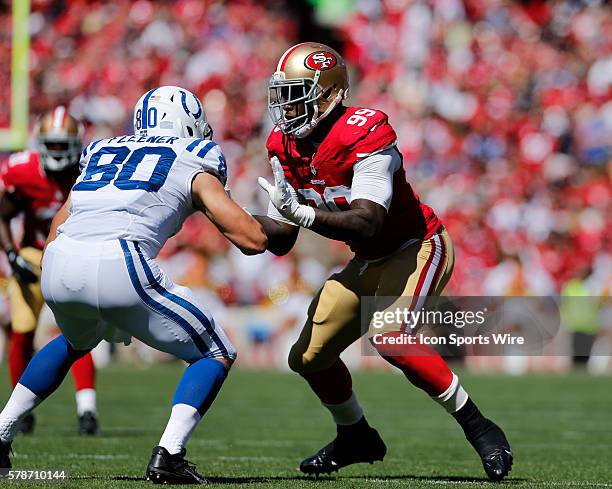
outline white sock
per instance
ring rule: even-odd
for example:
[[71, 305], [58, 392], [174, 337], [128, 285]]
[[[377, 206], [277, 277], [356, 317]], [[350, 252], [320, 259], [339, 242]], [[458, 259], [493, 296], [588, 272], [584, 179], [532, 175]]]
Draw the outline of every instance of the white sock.
[[356, 398], [354, 391], [350, 398], [346, 401], [340, 404], [330, 404], [322, 403], [332, 414], [334, 421], [337, 425], [351, 425], [357, 423], [363, 416], [363, 411]]
[[197, 409], [187, 404], [177, 404], [173, 406], [170, 417], [165, 430], [159, 442], [159, 446], [163, 447], [171, 454], [176, 454], [180, 452], [191, 435], [201, 418]]
[[453, 372], [453, 378], [451, 384], [447, 390], [439, 396], [433, 397], [433, 399], [446, 409], [450, 413], [454, 413], [464, 406], [468, 399], [468, 394], [462, 387], [457, 376]]
[[96, 404], [96, 389], [86, 388], [88, 389], [82, 389], [76, 392], [75, 396], [77, 407], [77, 412], [78, 416], [82, 416], [86, 412], [91, 412], [95, 414], [97, 413]]
[[6, 405], [0, 414], [0, 440], [4, 442], [10, 442], [14, 437], [20, 420], [39, 404], [43, 401], [26, 387], [18, 383], [12, 393]]

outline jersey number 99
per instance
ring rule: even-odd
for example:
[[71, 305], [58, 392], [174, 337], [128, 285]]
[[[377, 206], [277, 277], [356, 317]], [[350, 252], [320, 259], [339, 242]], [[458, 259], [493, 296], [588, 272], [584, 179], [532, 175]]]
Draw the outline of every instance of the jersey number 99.
[[[91, 156], [82, 179], [73, 187], [73, 191], [95, 191], [112, 183], [117, 188], [121, 190], [144, 190], [148, 192], [156, 192], [162, 187], [177, 156], [173, 149], [166, 147], [142, 147], [132, 151], [126, 146], [109, 146], [102, 148]], [[131, 179], [139, 165], [147, 157], [158, 157], [157, 162], [148, 180]], [[113, 155], [110, 162], [103, 164], [99, 164], [101, 158], [106, 155]]]

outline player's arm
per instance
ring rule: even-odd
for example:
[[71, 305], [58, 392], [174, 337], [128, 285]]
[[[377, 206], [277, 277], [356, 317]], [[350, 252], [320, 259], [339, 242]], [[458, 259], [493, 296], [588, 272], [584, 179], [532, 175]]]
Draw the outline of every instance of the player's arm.
[[386, 209], [379, 204], [365, 199], [352, 200], [349, 211], [332, 212], [314, 208], [315, 214], [314, 222], [309, 229], [328, 238], [343, 241], [355, 242], [367, 240], [376, 236], [382, 228], [386, 214]]
[[254, 217], [261, 225], [268, 239], [267, 250], [278, 256], [282, 256], [288, 253], [293, 247], [297, 239], [299, 232], [299, 227], [293, 224], [284, 223], [267, 216], [255, 215]]
[[204, 213], [213, 222], [220, 232], [246, 255], [252, 255], [261, 253], [266, 250], [267, 238], [260, 223], [233, 201], [227, 194], [224, 187], [217, 177], [209, 173], [202, 172], [196, 175], [192, 182], [192, 196], [194, 207]]
[[12, 233], [10, 227], [10, 221], [19, 214], [20, 209], [10, 196], [9, 192], [1, 191], [0, 196], [0, 245], [5, 252], [8, 252], [15, 249]]
[[0, 245], [7, 255], [8, 260], [14, 275], [20, 281], [26, 283], [34, 283], [39, 280], [31, 264], [26, 260], [20, 256], [16, 250], [10, 226], [10, 221], [19, 214], [20, 209], [8, 192], [2, 191], [0, 198]]
[[300, 227], [283, 217], [274, 206], [270, 203], [268, 209], [267, 217], [258, 215], [253, 216], [261, 225], [268, 239], [267, 249], [275, 255], [280, 256], [287, 254], [293, 247], [297, 239]]
[[309, 228], [321, 235], [333, 239], [351, 242], [357, 242], [371, 239], [381, 231], [393, 194], [393, 175], [402, 163], [398, 153], [395, 149], [389, 149], [365, 158], [355, 165], [352, 185], [350, 210], [338, 212], [315, 209], [299, 203], [291, 194], [278, 160], [271, 160], [276, 185], [271, 185], [262, 178], [259, 183], [270, 195], [271, 201], [283, 216], [298, 225]]

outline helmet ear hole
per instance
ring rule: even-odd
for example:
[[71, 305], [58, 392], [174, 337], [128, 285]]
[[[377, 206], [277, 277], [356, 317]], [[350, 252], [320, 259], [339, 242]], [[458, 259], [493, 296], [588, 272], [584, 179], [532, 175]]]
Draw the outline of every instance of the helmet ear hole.
[[188, 126], [187, 129], [186, 127], [188, 133], [190, 137], [194, 137], [193, 136], [194, 133], [192, 128]]
[[331, 95], [332, 94], [335, 87], [335, 85], [331, 87], [329, 87], [323, 92], [322, 97], [322, 98], [328, 100]]

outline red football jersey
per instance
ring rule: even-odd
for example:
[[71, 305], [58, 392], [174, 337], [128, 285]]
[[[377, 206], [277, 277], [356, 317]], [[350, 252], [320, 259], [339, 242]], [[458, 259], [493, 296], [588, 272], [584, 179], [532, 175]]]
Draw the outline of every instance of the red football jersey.
[[24, 232], [21, 247], [35, 247], [39, 249], [43, 249], [49, 230], [52, 219], [68, 197], [73, 181], [64, 188], [56, 181], [45, 174], [40, 161], [40, 155], [33, 151], [25, 151], [12, 155], [3, 167], [1, 176], [4, 189], [24, 214]]
[[[310, 141], [283, 134], [277, 126], [273, 129], [267, 141], [268, 157], [276, 156], [282, 164], [287, 181], [307, 200], [309, 205], [330, 211], [349, 210], [354, 164], [368, 155], [388, 147], [396, 142], [396, 134], [389, 122], [386, 114], [380, 111], [357, 107], [346, 107], [323, 141], [316, 147]], [[365, 259], [376, 259], [390, 254], [410, 239], [426, 239], [433, 235], [441, 223], [432, 209], [421, 202], [407, 181], [404, 169], [400, 167], [393, 175], [393, 197], [380, 235], [367, 243], [347, 243], [356, 255]]]

